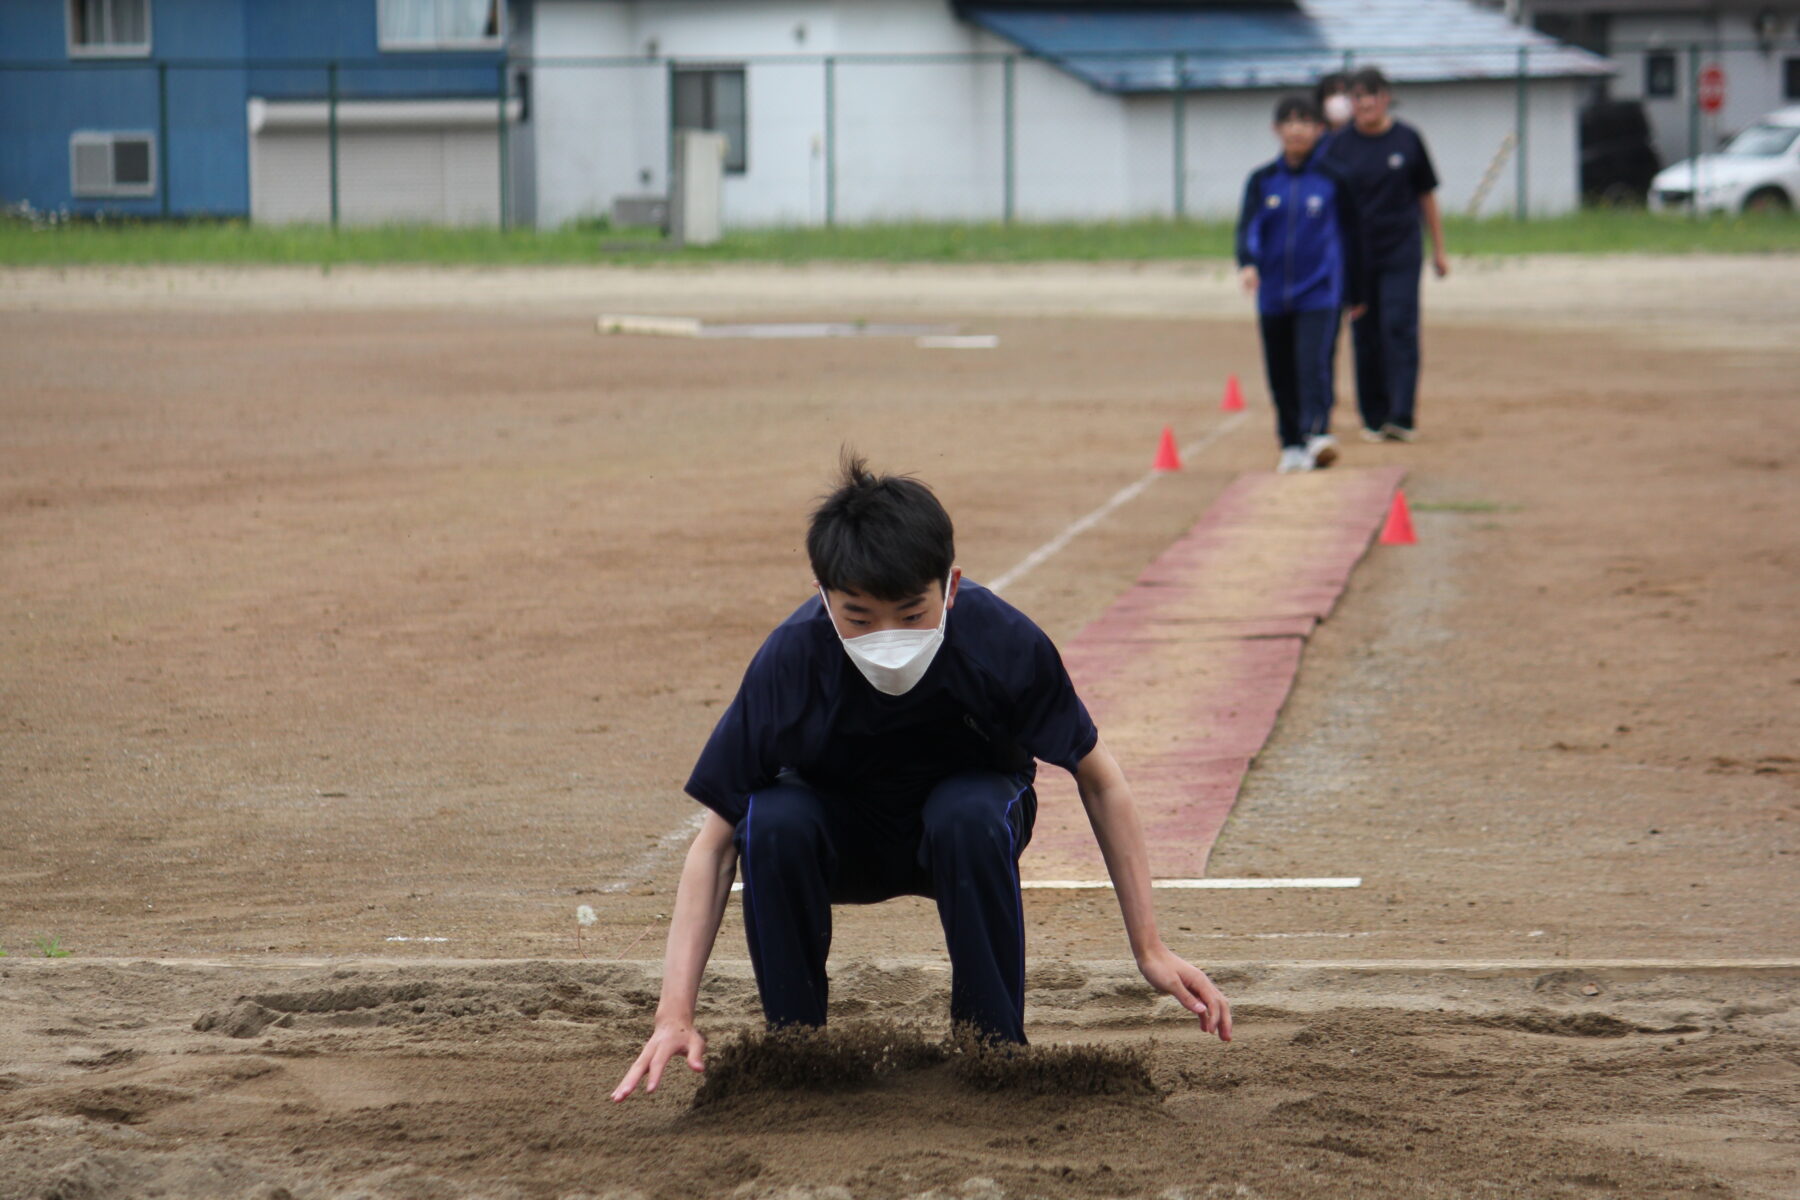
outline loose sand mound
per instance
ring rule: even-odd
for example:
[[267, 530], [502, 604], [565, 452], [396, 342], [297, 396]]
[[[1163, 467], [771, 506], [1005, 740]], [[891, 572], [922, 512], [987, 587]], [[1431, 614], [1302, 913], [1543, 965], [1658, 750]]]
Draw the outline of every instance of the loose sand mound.
[[959, 1031], [946, 1040], [933, 1040], [913, 1030], [883, 1022], [864, 1022], [818, 1031], [799, 1029], [745, 1033], [716, 1054], [692, 1103], [699, 1109], [739, 1096], [758, 1097], [781, 1091], [835, 1092], [873, 1087], [921, 1071], [939, 1071], [966, 1088], [1012, 1096], [1156, 1095], [1143, 1051], [1133, 1047], [1070, 1046], [1016, 1047], [986, 1043], [970, 1031]]
[[1207, 1038], [1118, 963], [1047, 963], [1030, 976], [1031, 1051], [996, 1051], [945, 1038], [946, 976], [923, 962], [864, 964], [837, 973], [834, 996], [867, 1014], [820, 1035], [758, 1034], [748, 973], [726, 965], [708, 981], [703, 1026], [715, 1038], [704, 1083], [677, 1061], [657, 1093], [614, 1106], [605, 1099], [651, 1027], [655, 964], [517, 963], [239, 966], [10, 961], [0, 972], [0, 1196], [64, 1199], [155, 1195], [310, 1200], [343, 1197], [914, 1197], [1153, 1197], [1788, 1196], [1794, 1192], [1800, 1039], [1793, 970], [1446, 969], [1246, 965], [1226, 970], [1240, 1005], [1239, 1039], [1227, 1047]]

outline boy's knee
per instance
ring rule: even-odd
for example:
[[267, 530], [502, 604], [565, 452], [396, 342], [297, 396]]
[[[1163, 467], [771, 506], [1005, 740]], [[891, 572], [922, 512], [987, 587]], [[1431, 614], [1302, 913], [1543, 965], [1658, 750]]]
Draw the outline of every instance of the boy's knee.
[[737, 830], [740, 847], [751, 860], [774, 858], [779, 859], [815, 853], [822, 837], [817, 796], [807, 788], [789, 785], [780, 785], [754, 794], [748, 814]]
[[1016, 838], [1010, 819], [1010, 801], [1016, 800], [1019, 789], [1005, 781], [983, 777], [960, 777], [939, 786], [926, 806], [924, 818], [926, 840], [934, 847], [954, 846], [963, 850], [990, 850], [1011, 853]]

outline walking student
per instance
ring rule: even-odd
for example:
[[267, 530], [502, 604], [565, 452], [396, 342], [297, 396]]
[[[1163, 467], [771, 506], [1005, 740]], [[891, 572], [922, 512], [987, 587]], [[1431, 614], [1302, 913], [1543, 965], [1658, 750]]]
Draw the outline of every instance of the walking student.
[[914, 895], [934, 899], [951, 959], [951, 1019], [990, 1041], [1024, 1043], [1025, 934], [1018, 861], [1031, 836], [1036, 810], [1035, 759], [1071, 770], [1109, 870], [1135, 960], [1146, 980], [1199, 1017], [1203, 1030], [1231, 1039], [1231, 1008], [1205, 973], [1171, 952], [1156, 930], [1145, 839], [1131, 790], [1076, 693], [1053, 643], [1030, 619], [992, 592], [960, 576], [950, 517], [927, 485], [909, 477], [873, 474], [861, 458], [846, 456], [839, 483], [812, 514], [806, 541], [816, 592], [768, 636], [699, 757], [685, 790], [709, 810], [687, 854], [674, 905], [654, 1031], [611, 1097], [622, 1102], [642, 1083], [653, 1092], [672, 1057], [702, 1070], [705, 1039], [694, 1026], [698, 986], [739, 868], [748, 948], [769, 1027], [825, 1025], [833, 907]]
[[1439, 183], [1424, 141], [1413, 127], [1391, 117], [1392, 90], [1381, 70], [1369, 66], [1351, 75], [1352, 124], [1331, 138], [1322, 155], [1348, 177], [1361, 213], [1370, 261], [1366, 311], [1351, 322], [1358, 401], [1365, 440], [1414, 441], [1420, 361], [1419, 331], [1420, 321], [1419, 291], [1423, 260], [1421, 222], [1430, 238], [1433, 270], [1441, 278], [1449, 271], [1443, 228], [1435, 191]]
[[1342, 307], [1349, 305], [1353, 317], [1361, 311], [1364, 274], [1358, 212], [1343, 174], [1315, 151], [1327, 127], [1314, 102], [1304, 95], [1282, 97], [1274, 112], [1274, 129], [1282, 153], [1252, 173], [1245, 186], [1236, 237], [1237, 260], [1244, 289], [1256, 295], [1267, 376], [1276, 411], [1281, 451], [1276, 470], [1285, 474], [1328, 466], [1338, 458], [1338, 445], [1330, 431], [1332, 360]]

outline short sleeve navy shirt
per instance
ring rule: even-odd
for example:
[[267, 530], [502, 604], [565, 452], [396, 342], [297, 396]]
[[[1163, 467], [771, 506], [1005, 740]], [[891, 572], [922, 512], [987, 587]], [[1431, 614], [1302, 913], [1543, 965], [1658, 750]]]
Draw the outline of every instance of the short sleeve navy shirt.
[[1413, 127], [1397, 120], [1382, 134], [1370, 136], [1348, 126], [1331, 137], [1321, 152], [1347, 176], [1362, 218], [1361, 222], [1372, 266], [1395, 265], [1417, 260], [1422, 252], [1419, 198], [1435, 190], [1439, 182], [1424, 141]]
[[873, 688], [850, 661], [820, 600], [815, 594], [773, 631], [751, 661], [736, 696], [710, 735], [684, 790], [734, 825], [744, 817], [750, 796], [790, 769], [824, 792], [844, 795], [896, 815], [920, 809], [931, 787], [945, 777], [966, 770], [993, 770], [1032, 779], [1037, 758], [1072, 771], [1097, 743], [1097, 730], [1075, 690], [1052, 641], [1031, 620], [989, 590], [964, 579], [946, 618], [945, 641], [918, 685], [901, 696], [889, 696]]

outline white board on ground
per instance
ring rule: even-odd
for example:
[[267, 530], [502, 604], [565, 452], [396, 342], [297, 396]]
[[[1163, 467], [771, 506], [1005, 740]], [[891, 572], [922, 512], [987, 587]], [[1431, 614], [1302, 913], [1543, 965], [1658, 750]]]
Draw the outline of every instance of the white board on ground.
[[990, 349], [997, 348], [999, 344], [999, 335], [985, 334], [974, 334], [970, 335], [943, 335], [918, 337], [916, 347], [928, 349]]
[[601, 314], [595, 323], [599, 334], [634, 334], [658, 336], [697, 337], [701, 335], [702, 323], [699, 319], [690, 317], [622, 314]]

